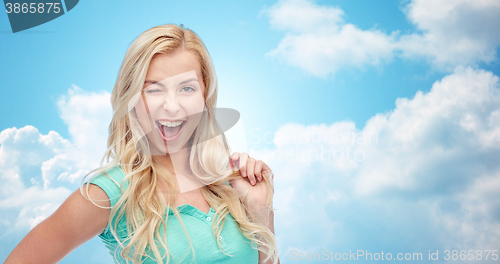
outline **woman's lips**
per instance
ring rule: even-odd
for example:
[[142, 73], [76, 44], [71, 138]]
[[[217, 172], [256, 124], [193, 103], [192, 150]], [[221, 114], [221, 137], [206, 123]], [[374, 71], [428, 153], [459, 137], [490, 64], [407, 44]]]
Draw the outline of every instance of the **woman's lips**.
[[[164, 141], [173, 141], [177, 139], [182, 132], [183, 129], [185, 125], [186, 121], [182, 121], [182, 123], [178, 132], [176, 134], [169, 137], [166, 136], [165, 131], [167, 129], [171, 129], [166, 126], [162, 125], [158, 120], [156, 123], [157, 124], [157, 128]], [[163, 121], [162, 123], [164, 123]]]

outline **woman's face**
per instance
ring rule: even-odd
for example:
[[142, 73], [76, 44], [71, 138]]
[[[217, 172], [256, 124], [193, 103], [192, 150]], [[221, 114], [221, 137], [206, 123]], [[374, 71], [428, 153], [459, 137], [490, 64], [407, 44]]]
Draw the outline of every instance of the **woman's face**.
[[187, 142], [196, 128], [200, 120], [201, 114], [204, 110], [204, 94], [205, 88], [202, 77], [200, 64], [193, 53], [186, 51], [177, 51], [172, 54], [156, 54], [151, 61], [148, 70], [141, 95], [135, 106], [136, 114], [140, 125], [145, 133], [153, 155], [159, 155], [169, 153], [174, 153], [185, 147]]

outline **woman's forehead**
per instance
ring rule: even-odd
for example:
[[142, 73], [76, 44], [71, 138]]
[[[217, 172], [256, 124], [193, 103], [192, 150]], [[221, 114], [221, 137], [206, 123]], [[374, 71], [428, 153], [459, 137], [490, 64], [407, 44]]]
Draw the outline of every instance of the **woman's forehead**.
[[189, 71], [195, 70], [200, 77], [201, 71], [201, 65], [196, 55], [189, 51], [183, 50], [181, 51], [177, 51], [173, 53], [167, 54], [155, 54], [150, 62], [148, 70], [146, 76], [152, 78], [161, 79], [165, 79], [169, 77], [175, 76]]
[[[204, 92], [205, 89], [203, 75], [202, 75], [200, 63], [197, 57], [193, 52], [185, 50], [180, 50], [173, 53], [167, 54], [155, 54], [152, 59], [150, 63], [148, 71], [146, 75], [146, 80], [160, 81], [165, 80], [172, 78], [183, 78], [178, 76], [192, 71], [197, 78], [200, 86]], [[151, 85], [145, 83], [144, 87]]]

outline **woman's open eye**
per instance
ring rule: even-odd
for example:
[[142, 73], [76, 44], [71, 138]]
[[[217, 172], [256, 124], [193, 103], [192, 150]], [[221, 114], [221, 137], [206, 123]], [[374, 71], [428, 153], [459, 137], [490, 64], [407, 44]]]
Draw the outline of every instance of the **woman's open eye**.
[[186, 92], [191, 92], [196, 90], [191, 87], [187, 86], [185, 87], [184, 87], [180, 90]]

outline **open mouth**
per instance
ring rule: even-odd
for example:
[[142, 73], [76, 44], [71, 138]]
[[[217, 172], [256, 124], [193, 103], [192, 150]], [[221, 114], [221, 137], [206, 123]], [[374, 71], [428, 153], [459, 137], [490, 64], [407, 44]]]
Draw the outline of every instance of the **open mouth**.
[[164, 141], [169, 141], [174, 140], [179, 136], [186, 121], [168, 122], [157, 120], [156, 123], [161, 135], [162, 135]]

